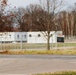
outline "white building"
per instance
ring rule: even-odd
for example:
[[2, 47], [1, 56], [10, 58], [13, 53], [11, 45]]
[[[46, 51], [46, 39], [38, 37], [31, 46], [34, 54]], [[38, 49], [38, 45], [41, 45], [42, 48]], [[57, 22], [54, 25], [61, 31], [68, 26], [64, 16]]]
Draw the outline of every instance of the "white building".
[[[14, 42], [12, 43], [17, 42], [21, 42], [34, 43], [47, 43], [47, 37], [45, 33], [43, 32], [1, 32], [0, 35], [0, 42], [7, 42], [11, 43]], [[56, 31], [58, 32], [52, 31], [50, 33], [51, 37], [50, 38], [50, 43], [57, 43], [55, 42], [60, 41], [62, 40], [59, 38], [59, 40], [57, 40], [57, 37], [65, 37], [62, 35], [62, 31]]]
[[0, 42], [21, 42], [19, 41], [26, 42], [27, 40], [27, 33], [25, 32], [1, 32], [0, 35]]
[[[45, 33], [46, 32], [27, 32], [27, 43], [47, 43], [47, 37]], [[52, 31], [50, 33], [51, 38], [50, 36], [50, 43], [56, 43], [57, 41], [57, 37], [64, 37], [62, 33], [62, 31], [56, 31], [58, 32]]]

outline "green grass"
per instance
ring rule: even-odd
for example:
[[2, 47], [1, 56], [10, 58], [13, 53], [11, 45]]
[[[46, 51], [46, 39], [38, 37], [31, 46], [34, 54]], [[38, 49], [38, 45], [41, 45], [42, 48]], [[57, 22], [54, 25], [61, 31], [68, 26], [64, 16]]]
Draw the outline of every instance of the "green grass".
[[34, 74], [37, 75], [76, 75], [76, 72], [70, 71], [72, 72], [68, 71], [70, 72], [66, 72], [54, 73], [50, 73], [38, 74]]

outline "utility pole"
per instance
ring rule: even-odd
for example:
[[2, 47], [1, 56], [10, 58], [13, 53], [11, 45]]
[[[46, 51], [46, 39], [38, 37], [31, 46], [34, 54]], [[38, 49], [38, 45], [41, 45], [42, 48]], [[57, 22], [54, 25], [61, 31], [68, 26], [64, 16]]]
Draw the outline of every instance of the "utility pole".
[[20, 48], [22, 51], [22, 32], [20, 33], [21, 35], [21, 41]]

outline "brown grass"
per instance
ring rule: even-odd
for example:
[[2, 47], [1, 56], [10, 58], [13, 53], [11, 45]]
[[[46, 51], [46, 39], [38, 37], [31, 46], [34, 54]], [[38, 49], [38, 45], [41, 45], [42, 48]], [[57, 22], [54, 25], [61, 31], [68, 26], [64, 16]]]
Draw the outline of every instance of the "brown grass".
[[0, 54], [13, 54], [11, 55], [18, 54], [46, 54], [59, 55], [76, 55], [76, 49], [72, 49], [68, 50], [40, 50], [42, 51], [34, 50], [30, 51], [26, 50], [8, 50], [0, 51]]

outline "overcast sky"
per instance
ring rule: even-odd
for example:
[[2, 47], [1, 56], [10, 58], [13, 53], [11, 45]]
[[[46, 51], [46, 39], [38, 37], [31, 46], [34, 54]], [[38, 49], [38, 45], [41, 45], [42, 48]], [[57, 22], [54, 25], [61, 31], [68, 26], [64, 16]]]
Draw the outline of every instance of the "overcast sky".
[[28, 5], [33, 3], [34, 4], [40, 3], [39, 2], [39, 0], [8, 0], [8, 4], [9, 4], [13, 7], [14, 6], [19, 7], [23, 7], [21, 6], [26, 7]]
[[[33, 3], [34, 4], [40, 3], [39, 2], [39, 0], [8, 0], [8, 4], [12, 6], [12, 7], [16, 6], [17, 7], [23, 7], [21, 6], [26, 7], [28, 5]], [[67, 4], [67, 5], [71, 5], [76, 2], [76, 0], [65, 0]]]

